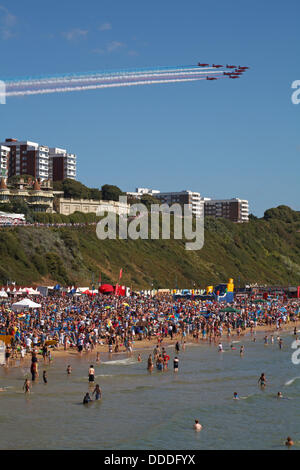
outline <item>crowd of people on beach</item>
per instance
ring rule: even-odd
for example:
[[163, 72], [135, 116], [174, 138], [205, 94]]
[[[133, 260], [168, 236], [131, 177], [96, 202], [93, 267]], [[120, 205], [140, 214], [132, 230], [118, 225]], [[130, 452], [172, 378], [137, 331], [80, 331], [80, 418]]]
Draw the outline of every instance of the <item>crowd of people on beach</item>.
[[[176, 298], [170, 295], [164, 295], [153, 297], [135, 294], [129, 297], [121, 297], [113, 295], [78, 296], [56, 294], [39, 299], [41, 307], [14, 312], [13, 305], [14, 299], [5, 300], [0, 307], [0, 340], [6, 338], [5, 361], [7, 368], [17, 359], [21, 362], [30, 357], [31, 382], [27, 376], [23, 386], [24, 393], [30, 394], [31, 387], [39, 375], [38, 366], [39, 358], [43, 364], [50, 364], [56, 351], [74, 351], [79, 355], [92, 352], [96, 353], [96, 362], [100, 364], [100, 348], [109, 354], [125, 352], [131, 355], [134, 349], [139, 349], [138, 343], [143, 340], [142, 347], [151, 348], [152, 343], [155, 347], [146, 360], [146, 368], [150, 374], [154, 368], [162, 372], [168, 370], [170, 358], [165, 347], [171, 342], [174, 346], [173, 370], [176, 374], [179, 369], [179, 352], [185, 350], [187, 341], [199, 342], [203, 341], [215, 344], [219, 353], [223, 352], [222, 338], [228, 339], [231, 349], [236, 349], [232, 338], [242, 336], [248, 331], [256, 342], [256, 331], [261, 327], [279, 332], [285, 325], [293, 326], [295, 336], [298, 332], [296, 325], [300, 312], [300, 300], [282, 297], [267, 299], [250, 297], [237, 300], [230, 304], [223, 304], [209, 300], [202, 300], [190, 298]], [[93, 387], [84, 396], [82, 403], [86, 405], [93, 401], [102, 400], [102, 391], [99, 384], [95, 384], [95, 370], [92, 363], [87, 373], [89, 385]], [[267, 380], [263, 372], [257, 382], [263, 389], [266, 385]], [[264, 344], [274, 343], [274, 335], [263, 337]], [[203, 426], [195, 419], [194, 429], [199, 432]], [[47, 370], [43, 370], [42, 378], [45, 385], [48, 381]], [[282, 338], [277, 334], [278, 346], [282, 349]], [[294, 443], [289, 436], [286, 445], [290, 447]], [[69, 364], [66, 371], [69, 376], [73, 369]], [[244, 355], [244, 346], [240, 345], [240, 356]], [[137, 356], [137, 362], [143, 361], [140, 352]], [[234, 399], [239, 400], [238, 393], [234, 391]], [[282, 393], [278, 392], [277, 398], [282, 398]]]
[[[85, 352], [93, 351], [98, 345], [107, 346], [109, 353], [132, 352], [134, 346], [140, 341], [157, 341], [158, 345], [164, 340], [176, 340], [184, 345], [187, 337], [196, 342], [206, 341], [219, 343], [219, 350], [222, 350], [221, 338], [225, 336], [229, 338], [233, 335], [240, 336], [248, 329], [252, 334], [259, 326], [281, 329], [284, 325], [297, 321], [300, 311], [300, 299], [289, 299], [281, 298], [268, 301], [261, 299], [243, 299], [227, 305], [205, 300], [177, 299], [169, 295], [158, 297], [149, 297], [142, 295], [123, 297], [101, 294], [91, 297], [84, 295], [75, 298], [71, 295], [40, 297], [40, 308], [14, 311], [12, 306], [13, 300], [4, 301], [0, 307], [0, 341], [1, 335], [10, 337], [10, 342], [6, 348], [6, 358], [8, 363], [15, 358], [23, 359], [28, 353], [40, 353], [45, 361], [52, 361], [52, 353], [54, 349], [75, 350], [81, 355]], [[166, 368], [168, 360], [163, 350], [160, 355], [154, 354], [154, 360], [159, 370]]]

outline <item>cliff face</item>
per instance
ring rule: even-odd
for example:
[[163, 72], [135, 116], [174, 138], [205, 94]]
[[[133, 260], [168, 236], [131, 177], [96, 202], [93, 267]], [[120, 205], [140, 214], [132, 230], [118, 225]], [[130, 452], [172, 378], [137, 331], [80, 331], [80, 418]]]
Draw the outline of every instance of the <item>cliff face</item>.
[[225, 220], [205, 219], [205, 241], [203, 249], [199, 251], [186, 251], [183, 240], [98, 240], [95, 231], [95, 226], [61, 228], [31, 227], [20, 227], [0, 230], [0, 283], [4, 284], [8, 281], [14, 281], [19, 285], [60, 283], [64, 285], [92, 285], [92, 280], [97, 286], [100, 272], [102, 281], [116, 283], [120, 268], [123, 268], [122, 284], [138, 288], [150, 289], [152, 285], [157, 288], [184, 288], [201, 287], [234, 278], [235, 283], [262, 282], [267, 284], [300, 285], [300, 214], [284, 206], [268, 210], [263, 219], [253, 219], [247, 224], [234, 224]]

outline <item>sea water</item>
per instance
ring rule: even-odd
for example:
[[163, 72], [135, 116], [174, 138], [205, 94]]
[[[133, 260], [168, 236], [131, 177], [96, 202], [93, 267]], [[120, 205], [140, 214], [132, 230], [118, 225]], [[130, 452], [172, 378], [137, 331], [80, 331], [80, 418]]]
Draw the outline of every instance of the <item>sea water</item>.
[[[37, 383], [33, 384], [31, 394], [26, 396], [22, 390], [25, 377], [30, 378], [29, 367], [0, 368], [0, 386], [5, 390], [0, 393], [1, 412], [0, 417], [1, 428], [0, 449], [128, 449], [169, 450], [204, 449], [283, 449], [286, 437], [290, 435], [298, 447], [300, 440], [300, 367], [291, 362], [293, 335], [286, 332], [283, 337], [283, 347], [280, 351], [275, 337], [274, 344], [264, 345], [263, 335], [258, 335], [255, 343], [250, 335], [240, 338], [240, 342], [233, 345], [237, 348], [233, 351], [227, 341], [223, 341], [224, 353], [217, 352], [217, 345], [204, 343], [187, 345], [186, 350], [179, 353], [179, 373], [173, 373], [172, 361], [175, 355], [174, 346], [168, 347], [167, 351], [171, 358], [168, 371], [162, 372], [155, 369], [151, 375], [147, 371], [147, 357], [152, 350], [141, 352], [143, 361], [137, 362], [137, 351], [130, 358], [125, 354], [101, 355], [102, 362], [98, 366], [95, 360], [95, 353], [80, 357], [75, 354], [64, 358], [55, 358], [51, 365], [43, 365], [43, 360], [38, 361], [40, 376]], [[85, 393], [94, 389], [88, 385], [88, 371], [90, 363], [94, 364], [96, 379], [102, 389], [103, 399], [83, 406], [82, 401]], [[257, 384], [261, 372], [266, 374], [267, 385], [264, 391]], [[195, 418], [204, 426], [201, 432], [194, 432], [193, 427]], [[42, 382], [42, 372], [47, 369], [48, 384]], [[239, 349], [242, 344], [246, 347], [244, 356], [240, 356]], [[72, 374], [68, 376], [66, 370], [68, 364], [72, 365]], [[283, 392], [284, 399], [276, 399], [277, 391]], [[240, 400], [233, 400], [233, 392], [238, 392]]]

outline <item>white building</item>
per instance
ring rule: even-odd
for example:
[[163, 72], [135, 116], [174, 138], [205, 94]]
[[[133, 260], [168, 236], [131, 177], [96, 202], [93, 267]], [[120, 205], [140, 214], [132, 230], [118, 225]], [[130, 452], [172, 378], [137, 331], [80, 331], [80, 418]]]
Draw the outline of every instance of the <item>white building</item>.
[[160, 192], [159, 190], [155, 190], [147, 188], [136, 188], [136, 192], [127, 192], [127, 195], [129, 195], [139, 199], [144, 195], [148, 195], [152, 196], [169, 205], [172, 205], [173, 203], [177, 203], [181, 205], [187, 205], [191, 210], [193, 215], [197, 217], [203, 216], [204, 211], [203, 207], [204, 205], [200, 195], [200, 193], [187, 190], [185, 190], [178, 192]]
[[6, 146], [2, 145], [0, 145], [0, 175], [1, 177], [6, 179], [8, 176], [8, 166], [9, 160], [10, 148]]
[[72, 179], [76, 179], [76, 154], [67, 153], [66, 149], [56, 148], [49, 148], [49, 178], [54, 180], [54, 181], [58, 180], [62, 180], [68, 178]]
[[126, 194], [130, 196], [132, 196], [138, 199], [140, 199], [143, 195], [147, 195], [155, 197], [160, 193], [160, 191], [147, 188], [136, 188], [136, 191], [134, 192], [127, 192]]
[[[8, 147], [9, 155], [9, 159], [7, 159], [7, 177], [27, 174], [42, 180], [48, 179], [61, 180], [68, 178], [76, 179], [76, 155], [69, 153], [64, 149], [56, 148], [50, 148], [31, 141], [19, 141], [16, 139], [7, 139], [0, 145], [1, 151], [1, 159], [3, 154], [3, 165], [5, 165], [4, 155]], [[2, 171], [2, 163], [1, 168]]]

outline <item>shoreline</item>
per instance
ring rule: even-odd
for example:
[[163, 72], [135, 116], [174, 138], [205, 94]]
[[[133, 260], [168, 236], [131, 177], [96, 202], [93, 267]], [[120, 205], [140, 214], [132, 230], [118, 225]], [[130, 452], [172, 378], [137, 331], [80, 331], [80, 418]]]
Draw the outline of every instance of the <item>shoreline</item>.
[[[131, 353], [122, 348], [119, 352], [108, 353], [108, 344], [98, 345], [92, 350], [88, 352], [83, 351], [81, 355], [76, 348], [69, 348], [65, 351], [63, 346], [51, 349], [52, 358], [51, 363], [57, 359], [75, 358], [89, 359], [96, 364], [101, 365], [101, 358], [103, 354], [109, 358], [122, 354], [128, 354], [129, 357], [147, 350], [152, 351], [157, 344], [157, 337], [149, 339], [137, 340], [133, 343], [133, 348]], [[217, 345], [218, 341], [225, 341], [228, 343], [234, 339], [240, 338], [241, 342], [244, 337], [254, 337], [258, 334], [276, 334], [280, 337], [280, 333], [292, 331], [298, 326], [298, 319], [294, 322], [290, 322], [282, 326], [278, 329], [272, 325], [262, 325], [254, 328], [252, 334], [249, 327], [241, 331], [239, 336], [234, 330], [231, 335], [228, 337], [225, 331], [221, 337], [217, 337], [210, 342], [208, 338], [204, 340], [200, 337], [198, 341], [194, 339], [192, 335], [186, 336], [183, 341], [185, 341], [187, 345], [194, 345], [196, 346], [213, 344]], [[2, 365], [5, 367], [15, 367], [26, 366], [31, 363], [31, 358], [30, 354], [27, 354], [22, 361], [21, 358], [11, 359], [11, 365]], [[178, 340], [181, 346], [183, 344], [180, 333], [171, 338], [170, 337], [164, 338], [160, 346], [166, 348], [174, 346]], [[48, 361], [43, 362], [42, 355], [38, 352], [39, 364], [49, 364]], [[90, 358], [95, 355], [100, 352], [100, 362]]]

